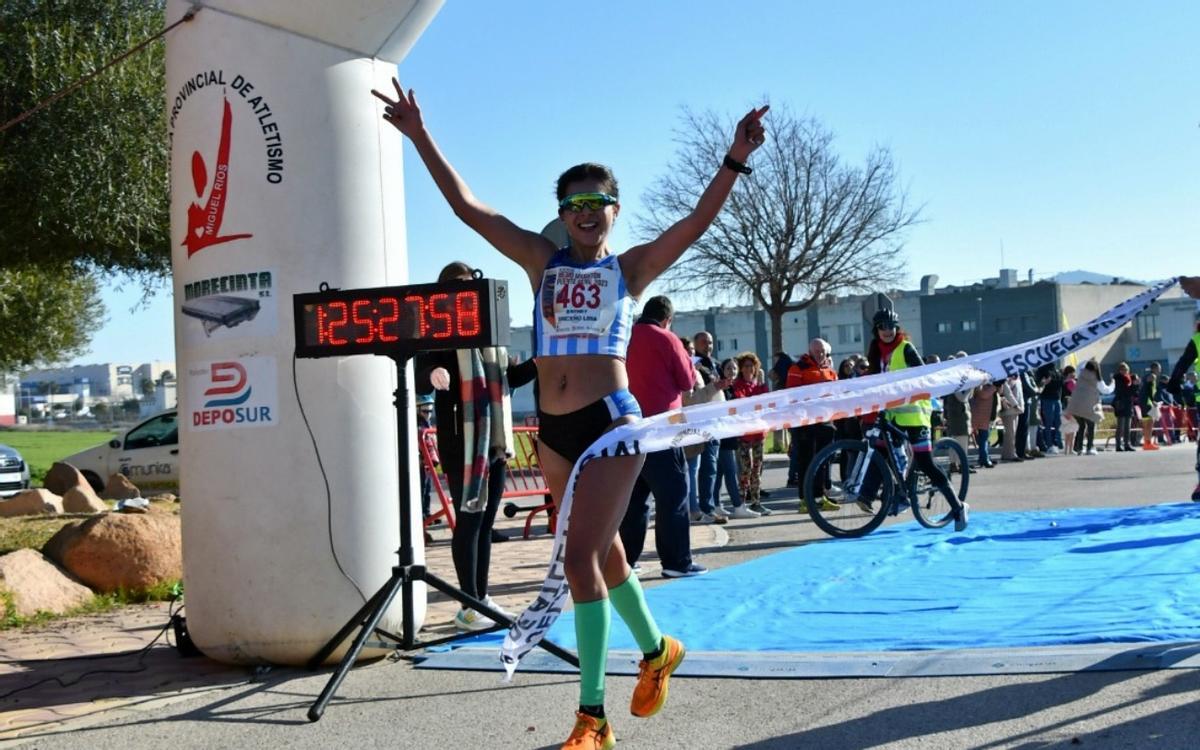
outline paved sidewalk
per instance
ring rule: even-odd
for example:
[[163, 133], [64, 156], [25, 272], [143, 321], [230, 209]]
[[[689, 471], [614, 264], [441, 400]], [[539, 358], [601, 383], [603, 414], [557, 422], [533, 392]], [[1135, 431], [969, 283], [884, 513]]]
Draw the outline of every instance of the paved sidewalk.
[[[0, 632], [0, 745], [21, 737], [56, 732], [107, 720], [113, 712], [154, 708], [210, 690], [256, 681], [256, 669], [223, 665], [203, 657], [183, 659], [173, 647], [167, 602], [126, 607], [113, 613], [56, 621], [40, 628]], [[547, 534], [543, 515], [533, 524], [531, 539], [522, 539], [524, 513], [513, 519], [498, 518], [497, 526], [510, 540], [493, 546], [491, 594], [502, 606], [514, 612], [524, 607], [539, 586], [549, 559], [552, 537]], [[459, 604], [431, 589], [423, 635], [450, 634]], [[450, 530], [444, 525], [431, 529], [434, 541], [425, 548], [428, 568], [450, 582], [455, 580], [450, 552]], [[728, 537], [718, 526], [693, 526], [693, 547], [697, 550], [722, 546]], [[659, 575], [651, 528], [644, 565], [646, 579]]]
[[[495, 673], [415, 669], [410, 660], [383, 660], [350, 673], [322, 721], [310, 724], [304, 715], [331, 673], [279, 668], [265, 675], [178, 657], [172, 649], [157, 645], [147, 654], [145, 675], [93, 675], [68, 690], [44, 685], [0, 701], [0, 744], [29, 744], [43, 750], [248, 747], [328, 748], [333, 747], [557, 747], [569, 729], [577, 695], [577, 676], [523, 673], [511, 684], [502, 684]], [[673, 684], [670, 710], [650, 721], [631, 720], [619, 705], [633, 689], [632, 677], [610, 675], [609, 688], [616, 730], [624, 748], [708, 747], [777, 750], [796, 748], [901, 748], [914, 750], [1075, 747], [1193, 749], [1200, 730], [1194, 697], [1200, 694], [1200, 669], [1150, 669], [1120, 672], [1075, 672], [954, 677], [775, 680], [687, 678]], [[1194, 446], [1188, 444], [1156, 452], [1049, 458], [1023, 464], [1004, 464], [971, 476], [970, 502], [974, 513], [1050, 508], [1120, 506], [1185, 501], [1194, 483]], [[0, 694], [51, 676], [51, 664], [27, 660], [46, 655], [75, 675], [106, 662], [84, 661], [77, 654], [126, 649], [151, 640], [165, 621], [165, 607], [144, 607], [107, 618], [91, 618], [34, 632], [0, 634]], [[783, 489], [787, 463], [768, 456], [765, 483], [773, 516], [693, 529], [694, 549], [702, 563], [714, 569], [826, 538], [796, 508], [795, 490]], [[528, 598], [542, 577], [550, 543], [546, 536], [527, 542], [512, 540], [495, 547], [493, 577], [498, 601], [515, 608]], [[431, 569], [452, 578], [445, 528], [427, 554]], [[445, 628], [457, 605], [431, 599], [426, 629]], [[504, 519], [505, 532], [519, 535], [518, 519]], [[123, 657], [106, 666], [131, 668], [137, 661]], [[651, 571], [644, 579], [649, 587], [660, 583]]]

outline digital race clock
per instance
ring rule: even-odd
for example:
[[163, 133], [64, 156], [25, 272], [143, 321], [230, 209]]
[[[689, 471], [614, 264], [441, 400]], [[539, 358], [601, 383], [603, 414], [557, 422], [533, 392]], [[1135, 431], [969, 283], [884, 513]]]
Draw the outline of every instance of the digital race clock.
[[491, 278], [429, 284], [346, 290], [331, 290], [293, 295], [297, 358], [315, 358], [361, 354], [394, 355], [411, 355], [418, 351], [472, 348], [507, 345], [509, 338], [509, 320], [506, 283]]

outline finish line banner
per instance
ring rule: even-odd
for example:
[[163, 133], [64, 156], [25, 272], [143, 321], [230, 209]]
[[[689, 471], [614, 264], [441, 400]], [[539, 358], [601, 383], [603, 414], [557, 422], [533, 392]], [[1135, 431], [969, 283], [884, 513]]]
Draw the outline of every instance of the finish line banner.
[[1083, 325], [1014, 346], [916, 368], [786, 389], [732, 401], [700, 404], [660, 414], [619, 427], [601, 436], [579, 459], [569, 477], [560, 508], [549, 570], [536, 599], [516, 620], [504, 639], [500, 655], [509, 681], [521, 659], [538, 644], [561, 613], [569, 594], [564, 569], [565, 539], [570, 520], [573, 494], [579, 473], [592, 459], [653, 452], [757, 432], [768, 432], [879, 412], [914, 402], [969, 389], [1054, 362], [1120, 329], [1177, 282], [1174, 278], [1126, 300]]

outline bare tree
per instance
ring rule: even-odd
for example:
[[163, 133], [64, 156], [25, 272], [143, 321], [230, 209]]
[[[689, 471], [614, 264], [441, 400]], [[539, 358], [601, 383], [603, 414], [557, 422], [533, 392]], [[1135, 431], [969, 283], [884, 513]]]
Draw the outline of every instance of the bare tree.
[[[874, 147], [861, 167], [843, 164], [832, 148], [833, 134], [813, 118], [799, 119], [774, 106], [767, 116], [768, 142], [753, 155], [753, 174], [741, 177], [727, 203], [706, 234], [663, 276], [670, 290], [752, 300], [769, 314], [772, 326], [772, 352], [782, 351], [782, 320], [785, 314], [804, 309], [828, 293], [872, 291], [893, 286], [904, 276], [901, 252], [906, 230], [918, 221], [920, 208], [911, 208], [898, 182], [890, 150]], [[731, 125], [711, 112], [698, 115], [686, 109], [675, 139], [679, 147], [666, 175], [655, 181], [645, 198], [648, 214], [637, 218], [637, 232], [646, 239], [656, 236], [692, 209], [724, 156]]]

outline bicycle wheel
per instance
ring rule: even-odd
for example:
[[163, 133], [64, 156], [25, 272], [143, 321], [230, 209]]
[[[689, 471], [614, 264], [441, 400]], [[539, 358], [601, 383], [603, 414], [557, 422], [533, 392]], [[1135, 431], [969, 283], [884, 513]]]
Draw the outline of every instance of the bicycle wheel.
[[[951, 505], [944, 493], [931, 484], [925, 475], [914, 468], [909, 480], [916, 483], [910, 496], [915, 518], [926, 528], [940, 528], [949, 524], [954, 518]], [[951, 438], [944, 438], [934, 443], [932, 453], [933, 463], [949, 478], [951, 487], [960, 501], [965, 500], [969, 482], [969, 474], [966, 454], [961, 445]]]
[[[803, 477], [803, 493], [807, 512], [819, 529], [834, 537], [859, 537], [871, 532], [882, 523], [890, 506], [894, 488], [892, 475], [883, 456], [874, 450], [868, 452], [866, 440], [837, 440], [818, 452]], [[819, 491], [818, 477], [832, 479], [831, 503], [822, 502], [826, 493]], [[868, 485], [864, 494], [864, 479]]]

